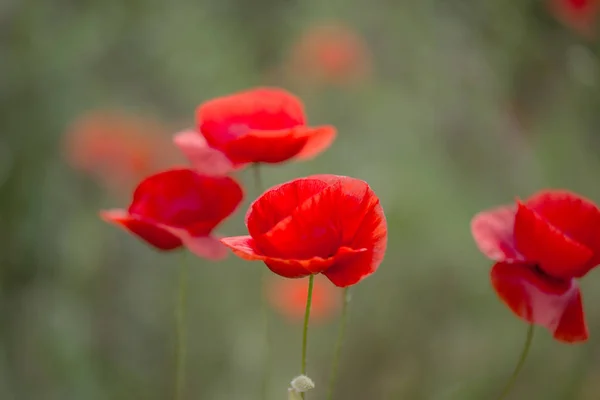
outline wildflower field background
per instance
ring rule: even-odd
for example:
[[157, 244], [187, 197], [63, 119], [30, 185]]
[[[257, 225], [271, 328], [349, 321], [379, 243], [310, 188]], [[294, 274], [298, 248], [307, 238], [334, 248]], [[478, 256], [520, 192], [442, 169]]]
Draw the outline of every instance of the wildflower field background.
[[[378, 272], [353, 289], [347, 338], [341, 360], [337, 399], [484, 400], [496, 397], [513, 369], [527, 329], [498, 299], [489, 282], [490, 262], [478, 252], [468, 227], [475, 212], [527, 196], [544, 187], [567, 188], [600, 202], [600, 68], [598, 36], [548, 1], [427, 0], [418, 2], [350, 0], [222, 0], [130, 1], [3, 0], [0, 9], [0, 400], [167, 399], [172, 393], [176, 268], [182, 261], [190, 264], [187, 398], [212, 400], [255, 399], [262, 381], [261, 263], [248, 263], [231, 256], [222, 264], [157, 251], [100, 221], [98, 210], [128, 204], [127, 170], [185, 162], [171, 143], [171, 135], [194, 125], [194, 108], [206, 99], [255, 86], [272, 85], [287, 88], [305, 101], [311, 124], [335, 124], [339, 134], [332, 147], [312, 161], [261, 168], [266, 187], [316, 172], [348, 175], [368, 181], [382, 201], [388, 221], [389, 243], [386, 257]], [[594, 270], [582, 283], [590, 340], [577, 346], [558, 343], [543, 328], [537, 331], [532, 351], [511, 399], [595, 400], [600, 397], [600, 274]], [[109, 159], [126, 146], [138, 161], [126, 167], [111, 162], [97, 180], [84, 161], [105, 154], [97, 146], [86, 150], [71, 140], [75, 122], [93, 110], [111, 110], [140, 119], [152, 137], [108, 146]], [[271, 317], [273, 366], [268, 399], [284, 399], [290, 378], [298, 373], [302, 324], [273, 308]], [[336, 315], [317, 319], [310, 329], [309, 371], [318, 388], [325, 387], [337, 329]], [[324, 26], [341, 26], [361, 39], [356, 43], [342, 34], [329, 53], [351, 53], [341, 66], [297, 43]], [[217, 231], [224, 235], [245, 235], [243, 218], [249, 203], [258, 195], [250, 168], [238, 174], [247, 194], [241, 209]], [[312, 61], [330, 73], [311, 73]], [[142, 152], [150, 139], [160, 151]], [[309, 400], [324, 399], [324, 392], [314, 392]]]

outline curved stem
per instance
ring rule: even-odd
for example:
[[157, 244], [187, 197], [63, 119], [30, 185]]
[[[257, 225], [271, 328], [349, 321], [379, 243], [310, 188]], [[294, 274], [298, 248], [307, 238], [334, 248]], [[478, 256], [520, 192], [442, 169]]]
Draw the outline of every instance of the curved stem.
[[[308, 327], [309, 323], [312, 300], [312, 296], [314, 281], [314, 275], [310, 275], [309, 278], [308, 289], [305, 312], [303, 329], [302, 346], [301, 369], [301, 374], [304, 375], [306, 374], [306, 364], [308, 331]], [[304, 399], [304, 393], [301, 394], [302, 399]]]
[[177, 294], [177, 300], [175, 312], [176, 324], [176, 334], [177, 338], [176, 353], [175, 382], [175, 400], [181, 400], [183, 397], [185, 381], [186, 347], [186, 319], [187, 297], [188, 269], [187, 264], [184, 257], [179, 268], [179, 278]]
[[511, 376], [497, 400], [504, 400], [511, 390], [514, 385], [519, 374], [528, 356], [532, 341], [534, 332], [534, 325], [530, 324], [528, 329], [525, 343], [518, 362]]
[[[265, 297], [261, 294], [261, 303], [263, 326], [264, 342], [263, 381], [260, 390], [259, 399], [263, 400], [268, 398], [268, 392], [270, 377], [271, 356], [270, 351], [270, 341], [269, 318], [269, 307]], [[254, 182], [256, 194], [257, 197], [261, 195], [263, 191], [263, 186], [260, 166], [259, 162], [252, 165], [254, 173]], [[261, 291], [264, 286], [268, 270], [265, 269], [261, 277], [261, 285], [260, 283]]]
[[347, 321], [348, 307], [350, 300], [350, 290], [348, 286], [344, 290], [344, 297], [341, 316], [339, 327], [338, 336], [336, 342], [334, 351], [333, 360], [331, 366], [329, 385], [328, 391], [327, 400], [332, 400], [334, 392], [342, 346], [343, 344]]

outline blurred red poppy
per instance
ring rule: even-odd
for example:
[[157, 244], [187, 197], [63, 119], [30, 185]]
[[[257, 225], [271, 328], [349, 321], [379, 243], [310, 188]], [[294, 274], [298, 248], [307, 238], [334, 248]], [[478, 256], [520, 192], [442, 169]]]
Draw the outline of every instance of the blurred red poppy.
[[212, 177], [201, 175], [190, 169], [171, 169], [146, 178], [138, 186], [134, 193], [132, 202], [127, 210], [118, 209], [101, 212], [101, 216], [105, 221], [118, 225], [141, 238], [159, 250], [171, 250], [184, 246], [200, 257], [215, 259], [223, 258], [226, 254], [226, 248], [211, 233], [216, 226], [233, 213], [243, 198], [243, 191], [239, 184], [230, 177]]
[[[304, 279], [284, 279], [274, 276], [267, 281], [265, 289], [267, 298], [271, 306], [278, 312], [292, 322], [297, 322], [302, 321], [305, 313], [306, 303], [308, 295], [308, 280]], [[342, 292], [323, 277], [317, 276], [314, 281], [312, 296], [311, 313], [310, 315], [311, 321], [324, 321], [333, 315], [340, 307], [342, 299]]]
[[352, 28], [342, 23], [332, 23], [310, 27], [293, 47], [290, 59], [289, 70], [294, 78], [307, 82], [321, 84], [329, 84], [346, 85], [361, 81], [371, 73], [371, 57], [367, 45], [361, 36]]
[[[307, 159], [313, 157], [330, 146], [336, 135], [336, 129], [331, 126], [310, 127], [306, 125], [306, 118], [303, 105], [300, 100], [285, 90], [274, 88], [258, 88], [214, 99], [200, 105], [196, 112], [199, 136], [195, 140], [189, 132], [178, 134], [174, 141], [202, 173], [215, 173], [210, 166], [212, 162], [203, 161], [214, 156], [210, 152], [216, 150], [222, 152], [235, 168], [248, 163], [278, 163], [293, 159]], [[220, 159], [216, 169], [221, 169], [223, 165]]]
[[585, 36], [591, 36], [594, 32], [594, 27], [599, 9], [600, 2], [597, 0], [551, 0], [551, 8], [555, 15], [562, 23], [581, 34]]
[[93, 111], [82, 116], [73, 123], [67, 132], [64, 143], [67, 162], [74, 168], [87, 173], [97, 178], [105, 185], [118, 191], [129, 190], [137, 182], [144, 177], [170, 165], [176, 160], [176, 152], [171, 150], [168, 141], [167, 129], [161, 126], [158, 122], [148, 119], [125, 114], [120, 111]]
[[580, 291], [576, 278], [581, 278], [600, 263], [600, 212], [595, 204], [588, 200], [568, 191], [541, 191], [524, 202], [519, 201], [513, 206], [505, 206], [477, 214], [472, 221], [472, 233], [479, 248], [485, 255], [496, 262], [491, 271], [491, 281], [498, 295], [514, 313], [527, 322], [543, 326], [552, 332], [556, 339], [565, 342], [578, 342], [587, 340], [588, 332], [584, 317]]
[[375, 272], [384, 257], [387, 241], [387, 226], [383, 210], [377, 197], [366, 182], [349, 177], [332, 175], [317, 175], [309, 177], [297, 179], [269, 189], [251, 205], [246, 217], [246, 223], [250, 236], [222, 238], [222, 242], [233, 250], [236, 255], [247, 260], [261, 260], [276, 274], [289, 278], [298, 278], [314, 274], [322, 273], [337, 286], [342, 287], [353, 285]]

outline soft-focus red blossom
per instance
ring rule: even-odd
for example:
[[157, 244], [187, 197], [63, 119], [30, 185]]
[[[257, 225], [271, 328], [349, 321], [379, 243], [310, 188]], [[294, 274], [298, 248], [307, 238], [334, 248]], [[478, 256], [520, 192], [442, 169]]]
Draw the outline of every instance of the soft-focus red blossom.
[[496, 292], [512, 311], [527, 322], [543, 326], [552, 332], [556, 339], [566, 342], [578, 342], [587, 340], [588, 332], [584, 317], [580, 290], [576, 278], [581, 278], [600, 263], [600, 212], [595, 204], [588, 200], [568, 191], [541, 191], [524, 202], [519, 200], [512, 206], [505, 206], [479, 213], [472, 221], [472, 233], [479, 248], [485, 255], [496, 262], [491, 271], [491, 281]]
[[261, 260], [276, 274], [289, 278], [298, 278], [314, 274], [322, 273], [337, 286], [342, 287], [353, 285], [375, 272], [383, 259], [387, 242], [387, 226], [383, 210], [377, 197], [366, 182], [350, 177], [331, 175], [316, 175], [310, 177], [297, 179], [269, 189], [252, 204], [246, 216], [246, 224], [250, 235], [244, 236], [223, 238], [222, 242], [233, 250], [236, 255], [247, 260]]
[[226, 218], [233, 213], [243, 198], [243, 191], [239, 184], [230, 177], [213, 177], [201, 175], [193, 170], [180, 168], [161, 172], [147, 178], [140, 183], [134, 193], [132, 202], [127, 210], [119, 209], [100, 212], [102, 218], [123, 228], [136, 235], [159, 250], [171, 250], [184, 246], [200, 257], [215, 259], [223, 258], [226, 254], [226, 248], [212, 234], [213, 229]]
[[176, 152], [171, 149], [166, 129], [157, 122], [147, 119], [130, 115], [115, 111], [94, 111], [80, 117], [71, 125], [65, 137], [64, 146], [64, 152], [68, 163], [74, 168], [89, 174], [97, 178], [105, 185], [117, 190], [128, 190], [143, 177], [156, 172], [172, 164], [176, 157]]
[[551, 0], [551, 9], [559, 20], [564, 24], [584, 36], [590, 36], [594, 34], [594, 26], [596, 22], [600, 4], [600, 1], [596, 0]]
[[215, 155], [215, 150], [224, 154], [233, 167], [240, 167], [248, 163], [278, 163], [293, 159], [307, 159], [315, 156], [330, 146], [336, 135], [336, 129], [331, 126], [309, 127], [307, 123], [303, 104], [299, 99], [283, 89], [271, 88], [258, 88], [214, 99], [201, 104], [196, 111], [198, 130], [195, 138], [193, 132], [184, 132], [176, 135], [175, 142], [198, 170], [204, 173], [216, 174], [227, 168], [226, 163]]
[[[292, 322], [302, 321], [304, 317], [308, 291], [308, 280], [304, 279], [284, 279], [274, 276], [267, 281], [265, 289], [267, 298], [269, 302], [274, 309]], [[342, 299], [342, 291], [333, 285], [323, 277], [317, 276], [314, 280], [310, 315], [311, 321], [324, 321], [331, 317], [340, 307]]]
[[363, 38], [352, 28], [341, 23], [331, 23], [322, 25], [312, 26], [306, 31], [293, 48], [288, 67], [292, 75], [299, 80], [311, 83], [345, 85], [361, 81], [371, 74], [371, 55]]

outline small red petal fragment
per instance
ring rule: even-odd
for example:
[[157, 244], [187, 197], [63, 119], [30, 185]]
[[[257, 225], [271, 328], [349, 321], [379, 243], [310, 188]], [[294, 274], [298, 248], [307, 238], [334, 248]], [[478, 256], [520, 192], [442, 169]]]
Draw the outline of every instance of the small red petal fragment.
[[216, 261], [226, 258], [227, 254], [227, 249], [219, 239], [212, 236], [203, 235], [195, 236], [189, 230], [176, 228], [164, 225], [160, 225], [164, 230], [179, 238], [185, 247], [192, 253], [202, 258]]
[[304, 160], [313, 158], [331, 146], [337, 135], [336, 129], [332, 126], [322, 126], [313, 128], [309, 135], [307, 135], [307, 140], [303, 148], [296, 156], [297, 159]]
[[471, 223], [471, 231], [474, 239], [478, 247], [483, 254], [494, 261], [524, 261], [523, 257], [516, 248], [513, 233], [515, 218], [515, 207], [504, 206], [479, 213], [474, 217]]
[[516, 243], [519, 250], [527, 260], [539, 265], [546, 273], [556, 278], [567, 279], [577, 276], [594, 253], [583, 244], [577, 242], [565, 235], [562, 231], [551, 225], [539, 215], [522, 203], [518, 203], [518, 208], [515, 220], [514, 234]]
[[167, 231], [156, 224], [130, 215], [124, 210], [109, 210], [100, 212], [100, 216], [107, 222], [112, 223], [123, 228], [136, 235], [151, 245], [161, 250], [172, 250], [182, 246], [182, 241], [177, 237]]
[[491, 273], [492, 284], [499, 297], [515, 314], [527, 322], [542, 326], [548, 329], [557, 340], [570, 343], [581, 342], [587, 340], [588, 332], [584, 317], [580, 291], [576, 280], [558, 280], [545, 275], [529, 265], [521, 264], [498, 263], [493, 266]]

